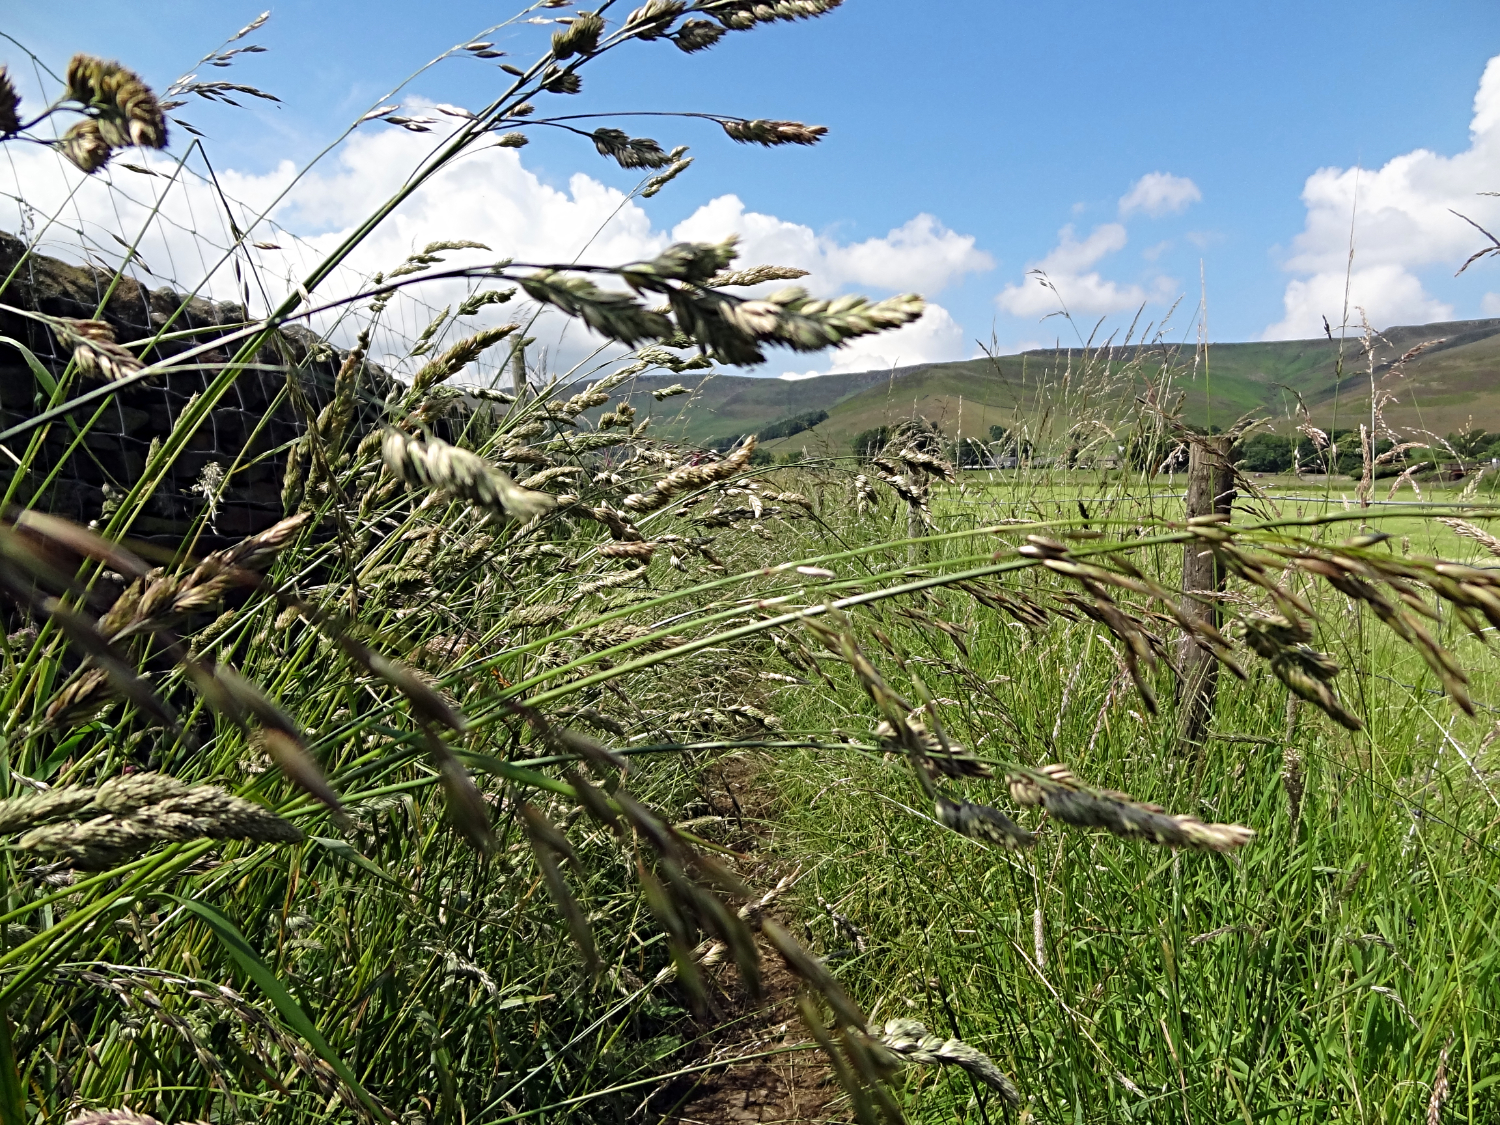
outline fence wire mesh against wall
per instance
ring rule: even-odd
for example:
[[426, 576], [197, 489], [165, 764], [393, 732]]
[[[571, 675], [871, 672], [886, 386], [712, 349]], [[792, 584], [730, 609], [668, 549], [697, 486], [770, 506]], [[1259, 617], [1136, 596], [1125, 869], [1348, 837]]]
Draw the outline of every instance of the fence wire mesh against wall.
[[[316, 241], [297, 237], [270, 217], [275, 198], [245, 202], [227, 192], [197, 145], [180, 160], [114, 164], [80, 184], [55, 151], [8, 147], [0, 181], [0, 304], [53, 316], [105, 320], [122, 343], [158, 338], [151, 358], [175, 354], [241, 327], [276, 307], [320, 257]], [[376, 305], [350, 303], [305, 325], [287, 325], [244, 368], [177, 457], [171, 460], [130, 532], [176, 542], [201, 515], [210, 514], [208, 537], [230, 540], [264, 529], [281, 516], [285, 452], [327, 402], [345, 349], [362, 330], [371, 332], [370, 362], [359, 387], [357, 428], [378, 424], [398, 383], [388, 374], [420, 349], [440, 346], [455, 327], [444, 311], [410, 289]], [[12, 498], [84, 523], [99, 521], [141, 476], [153, 446], [171, 433], [184, 411], [232, 357], [226, 348], [157, 382], [136, 384], [19, 439], [37, 443], [37, 454]], [[0, 333], [16, 344], [0, 344], [0, 428], [9, 428], [61, 400], [52, 391], [68, 374], [70, 353], [45, 326], [16, 313], [0, 311]], [[319, 301], [336, 301], [370, 288], [373, 275], [344, 266], [319, 287]], [[503, 353], [470, 369], [469, 381], [492, 386], [507, 374], [508, 356]], [[20, 447], [0, 451], [0, 474], [14, 473]], [[66, 398], [88, 388], [74, 378]]]

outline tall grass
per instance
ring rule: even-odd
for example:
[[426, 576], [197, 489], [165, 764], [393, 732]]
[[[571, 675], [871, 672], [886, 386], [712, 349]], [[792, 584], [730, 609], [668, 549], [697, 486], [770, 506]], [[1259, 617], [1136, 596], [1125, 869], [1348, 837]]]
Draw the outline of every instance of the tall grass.
[[[801, 290], [735, 295], [796, 270], [731, 271], [734, 244], [675, 246], [651, 261], [600, 266], [499, 262], [448, 269], [436, 243], [370, 280], [339, 273], [356, 246], [414, 190], [474, 146], [551, 119], [532, 102], [577, 93], [579, 68], [602, 52], [670, 34], [685, 51], [766, 22], [822, 14], [827, 0], [652, 2], [631, 13], [568, 16], [536, 63], [438, 145], [405, 186], [255, 321], [117, 342], [108, 324], [3, 304], [62, 349], [59, 364], [15, 343], [40, 384], [38, 407], [0, 438], [27, 441], [8, 477], [0, 582], [9, 598], [3, 679], [5, 902], [0, 928], [0, 1121], [7, 1125], [120, 1107], [170, 1120], [635, 1120], [671, 1077], [698, 1073], [728, 960], [753, 994], [767, 956], [782, 960], [803, 993], [792, 1051], [821, 1045], [855, 1119], [1026, 1114], [1045, 1120], [1408, 1119], [1415, 1112], [1493, 1114], [1492, 834], [1500, 820], [1483, 744], [1492, 681], [1480, 642], [1500, 621], [1496, 577], [1369, 534], [1388, 509], [1285, 511], [1258, 500], [1233, 524], [1184, 520], [1157, 470], [1190, 435], [1165, 401], [1177, 362], [1126, 371], [1091, 345], [1039, 393], [1028, 469], [984, 483], [956, 473], [935, 427], [907, 418], [872, 468], [813, 460], [794, 470], [753, 466], [753, 440], [722, 457], [655, 438], [626, 402], [587, 422], [641, 371], [756, 362], [768, 346], [815, 350], [914, 319], [920, 298], [814, 300]], [[81, 457], [105, 404], [145, 383], [202, 369], [203, 386], [90, 530], [47, 515], [50, 434], [69, 431], [64, 458]], [[182, 543], [164, 551], [130, 537], [155, 492], [249, 369], [280, 363], [300, 436], [272, 450], [228, 450]], [[769, 839], [809, 871], [805, 915], [765, 912], [746, 859], [699, 809], [704, 764], [726, 749], [759, 752], [783, 812]], [[88, 59], [69, 68], [67, 158], [95, 173], [126, 144], [160, 141], [150, 93], [128, 72]], [[524, 370], [525, 324], [537, 307], [579, 319], [630, 354], [527, 385], [472, 387], [481, 354], [504, 343], [506, 368]], [[524, 295], [534, 306], [513, 325], [458, 330], [446, 311], [406, 340], [391, 383], [366, 353], [406, 294], [458, 278], [473, 288], [460, 316]], [[1184, 748], [1177, 733], [1171, 663], [1182, 632], [1227, 667], [1207, 742]], [[263, 461], [280, 470], [286, 520], [207, 554], [217, 501]], [[603, 128], [588, 136], [655, 191], [684, 164], [654, 141]], [[1212, 551], [1239, 579], [1219, 599], [1177, 590], [1184, 551]], [[359, 342], [331, 357], [288, 345], [287, 322], [314, 310]], [[714, 117], [739, 142], [812, 144], [821, 131], [795, 122]], [[1481, 518], [1470, 495], [1437, 508], [1389, 509], [1391, 519]], [[1112, 476], [1078, 470], [1112, 443], [1146, 451]], [[1100, 413], [1139, 382], [1161, 389], [1143, 408]], [[1219, 605], [1217, 630], [1182, 600]], [[311, 366], [337, 371], [315, 394]]]
[[[789, 726], [827, 744], [766, 763], [767, 782], [781, 797], [782, 848], [818, 860], [804, 887], [819, 948], [876, 1017], [909, 1013], [987, 1050], [1014, 1076], [1038, 1121], [1411, 1121], [1428, 1113], [1442, 1059], [1449, 1087], [1443, 1120], [1486, 1121], [1497, 1112], [1495, 887], [1500, 876], [1493, 663], [1484, 646], [1447, 620], [1443, 630], [1474, 675], [1475, 717], [1458, 714], [1442, 700], [1442, 682], [1407, 645], [1394, 641], [1346, 598], [1325, 588], [1312, 598], [1363, 731], [1350, 732], [1290, 694], [1263, 666], [1221, 684], [1209, 739], [1198, 753], [1184, 754], [1170, 714], [1152, 717], [1131, 683], [1120, 643], [1086, 619], [1029, 626], [955, 592], [930, 597], [915, 620], [896, 609], [869, 621], [894, 684], [926, 684], [952, 737], [993, 763], [1064, 761], [1089, 780], [1207, 818], [1255, 825], [1258, 838], [1231, 857], [1141, 850], [1105, 836], [1082, 841], [1053, 821], [1036, 824], [1037, 846], [1019, 853], [963, 838], [941, 826], [910, 772], [872, 746], [841, 749], [839, 733], [862, 729], [870, 703], [856, 679], [835, 669], [816, 703], [788, 690], [781, 708]], [[1061, 518], [1085, 494], [1094, 527], [1149, 525], [1173, 517], [1173, 499], [1139, 499], [1074, 474], [976, 473], [934, 503], [947, 525]], [[914, 1120], [984, 1120], [974, 1088], [951, 1074], [911, 1082], [905, 1103]], [[1409, 533], [1411, 551], [1458, 541], [1398, 510], [1390, 521]], [[1168, 577], [1182, 564], [1179, 548], [1134, 552], [1145, 572]], [[818, 896], [863, 932], [860, 951], [811, 899]], [[969, 781], [971, 801], [1003, 800], [990, 782]], [[1043, 580], [1022, 589], [1042, 603], [1065, 588]], [[1346, 535], [1333, 527], [1313, 539], [1336, 544]], [[950, 556], [967, 540], [942, 544]]]

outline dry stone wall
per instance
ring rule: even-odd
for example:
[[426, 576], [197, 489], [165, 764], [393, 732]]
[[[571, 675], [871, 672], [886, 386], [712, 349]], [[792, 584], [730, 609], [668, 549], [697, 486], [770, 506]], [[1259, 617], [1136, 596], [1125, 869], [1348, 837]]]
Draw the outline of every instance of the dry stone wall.
[[[173, 540], [186, 532], [207, 502], [194, 488], [210, 461], [233, 473], [213, 523], [214, 537], [232, 540], [264, 529], [282, 516], [281, 487], [287, 445], [305, 432], [305, 415], [285, 392], [291, 379], [314, 415], [328, 400], [342, 354], [305, 328], [288, 326], [264, 347], [197, 431], [132, 526], [132, 535]], [[111, 497], [123, 494], [141, 475], [153, 439], [165, 440], [188, 403], [214, 380], [213, 369], [173, 373], [158, 382], [139, 384], [80, 410], [46, 428], [39, 455], [15, 499], [82, 523], [99, 519]], [[169, 287], [150, 289], [129, 277], [28, 252], [19, 239], [0, 231], [0, 304], [58, 316], [106, 320], [121, 343], [145, 339], [162, 330], [201, 332], [191, 339], [163, 342], [148, 358], [174, 354], [244, 325], [242, 306], [186, 296]], [[45, 409], [49, 396], [17, 348], [0, 342], [0, 428], [7, 428]], [[61, 377], [69, 357], [44, 325], [0, 308], [0, 334], [25, 344], [55, 377]], [[392, 380], [378, 368], [369, 364], [361, 391], [360, 423], [375, 424]], [[16, 471], [15, 461], [0, 452], [0, 475], [8, 486]], [[205, 363], [223, 363], [231, 358], [227, 349], [203, 356]], [[10, 446], [19, 455], [31, 438], [27, 434]], [[74, 383], [73, 395], [90, 388], [88, 383]], [[81, 433], [81, 447], [66, 455]]]

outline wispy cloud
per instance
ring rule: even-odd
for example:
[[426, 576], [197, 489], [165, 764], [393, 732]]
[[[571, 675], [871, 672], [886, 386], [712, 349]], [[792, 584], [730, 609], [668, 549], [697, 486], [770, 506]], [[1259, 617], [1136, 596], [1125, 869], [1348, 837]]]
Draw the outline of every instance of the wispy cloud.
[[1007, 285], [995, 298], [1002, 310], [1017, 317], [1041, 317], [1058, 311], [1064, 303], [1070, 312], [1085, 315], [1107, 315], [1134, 309], [1149, 301], [1169, 296], [1173, 283], [1165, 276], [1153, 279], [1149, 288], [1138, 283], [1123, 284], [1105, 279], [1095, 267], [1102, 259], [1123, 249], [1129, 240], [1125, 226], [1116, 222], [1096, 226], [1086, 238], [1079, 239], [1071, 223], [1059, 230], [1058, 243], [1047, 256], [1030, 264], [1026, 281]]
[[1143, 214], [1154, 217], [1180, 213], [1203, 198], [1200, 189], [1191, 179], [1162, 172], [1152, 172], [1140, 178], [1119, 201], [1119, 213], [1121, 217]]

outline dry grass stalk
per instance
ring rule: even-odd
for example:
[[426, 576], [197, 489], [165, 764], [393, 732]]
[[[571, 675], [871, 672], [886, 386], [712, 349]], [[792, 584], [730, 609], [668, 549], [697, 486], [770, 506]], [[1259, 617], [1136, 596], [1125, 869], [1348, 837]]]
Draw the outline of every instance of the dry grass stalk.
[[678, 494], [731, 478], [741, 472], [749, 463], [757, 441], [752, 435], [738, 448], [722, 460], [703, 465], [684, 466], [673, 470], [656, 482], [651, 491], [645, 494], [636, 493], [626, 497], [623, 503], [626, 508], [638, 513], [647, 513], [660, 509]]
[[1007, 776], [1012, 799], [1022, 805], [1042, 805], [1056, 818], [1080, 827], [1097, 827], [1126, 838], [1143, 838], [1164, 846], [1193, 848], [1223, 852], [1239, 848], [1255, 836], [1255, 831], [1241, 825], [1205, 823], [1189, 814], [1169, 815], [1159, 806], [1139, 802], [1118, 791], [1094, 789], [1083, 784], [1063, 765], [1049, 765], [1037, 770], [1014, 768]]
[[1017, 824], [1002, 812], [990, 807], [965, 801], [957, 802], [939, 794], [935, 802], [935, 814], [940, 823], [962, 835], [995, 843], [1012, 850], [1031, 846], [1035, 841], [1034, 835]]
[[508, 474], [477, 455], [436, 438], [421, 442], [395, 429], [388, 429], [383, 440], [382, 453], [386, 466], [393, 476], [419, 486], [442, 491], [492, 513], [526, 521], [544, 514], [555, 505], [555, 500], [545, 493], [519, 488]]
[[122, 380], [141, 370], [145, 365], [137, 356], [115, 342], [114, 329], [105, 321], [68, 318], [56, 318], [48, 322], [61, 345], [72, 351], [74, 362], [80, 371], [110, 382]]
[[1443, 1106], [1449, 1096], [1451, 1089], [1447, 1073], [1447, 1065], [1454, 1038], [1451, 1033], [1440, 1054], [1425, 1117], [1425, 1125], [1441, 1125]]
[[1447, 517], [1437, 517], [1437, 521], [1447, 526], [1459, 535], [1477, 542], [1493, 555], [1500, 556], [1500, 540], [1483, 529], [1462, 519]]
[[883, 1026], [872, 1025], [866, 1030], [870, 1040], [882, 1050], [889, 1053], [900, 1063], [950, 1066], [958, 1066], [997, 1092], [1011, 1105], [1020, 1105], [1020, 1093], [1011, 1079], [1001, 1071], [986, 1054], [956, 1038], [943, 1039], [930, 1033], [926, 1026], [914, 1019], [898, 1018], [887, 1021]]
[[[64, 790], [40, 795], [51, 802], [30, 796], [0, 803], [0, 821], [10, 832], [43, 819], [53, 821], [30, 829], [17, 843], [18, 848], [64, 860], [84, 870], [104, 870], [115, 866], [159, 843], [203, 839], [237, 839], [265, 843], [296, 843], [304, 837], [299, 829], [259, 804], [233, 796], [215, 786], [190, 786], [165, 775], [148, 773], [122, 776], [93, 789]], [[92, 812], [102, 813], [87, 820], [65, 819]]]

